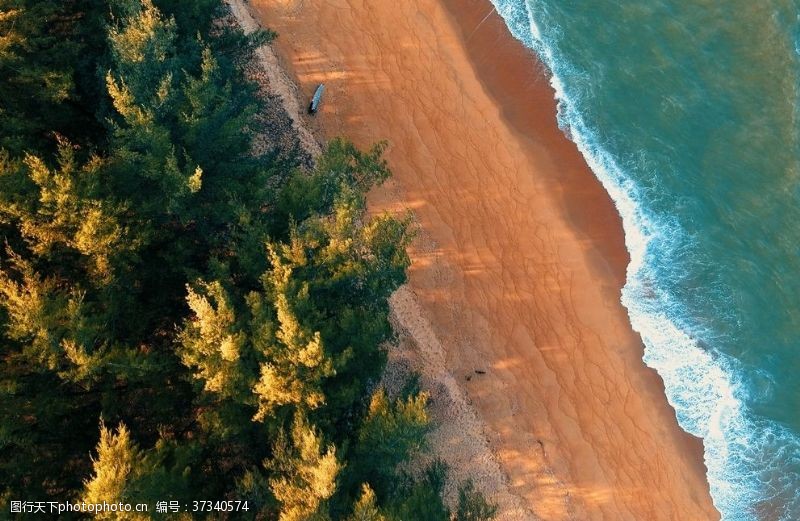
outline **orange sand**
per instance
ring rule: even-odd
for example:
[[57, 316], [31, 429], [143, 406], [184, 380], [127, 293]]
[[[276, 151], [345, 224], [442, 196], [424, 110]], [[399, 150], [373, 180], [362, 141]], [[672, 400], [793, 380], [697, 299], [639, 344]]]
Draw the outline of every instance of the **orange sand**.
[[[387, 157], [395, 178], [370, 198], [373, 209], [412, 210], [421, 225], [420, 235], [411, 250], [410, 290], [393, 304], [419, 306], [425, 319], [421, 327], [443, 352], [443, 365], [475, 413], [494, 465], [498, 465], [513, 501], [543, 519], [682, 520], [718, 519], [709, 497], [699, 441], [680, 431], [658, 376], [643, 365], [641, 340], [633, 332], [618, 297], [627, 261], [618, 215], [574, 146], [557, 130], [552, 90], [534, 57], [510, 36], [495, 13], [485, 0], [250, 0], [265, 24], [281, 33], [276, 52], [308, 97], [320, 81], [327, 84], [326, 99], [314, 125], [326, 136], [345, 135], [364, 147], [381, 138], [390, 141]], [[514, 518], [529, 517], [518, 510]]]

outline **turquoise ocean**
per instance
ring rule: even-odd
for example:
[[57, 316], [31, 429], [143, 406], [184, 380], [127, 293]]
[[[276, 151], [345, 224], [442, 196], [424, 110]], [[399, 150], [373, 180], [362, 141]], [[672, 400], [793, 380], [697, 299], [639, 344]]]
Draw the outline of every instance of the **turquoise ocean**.
[[535, 51], [551, 70], [559, 104], [558, 123], [577, 144], [623, 216], [627, 247], [632, 257], [621, 299], [645, 344], [644, 362], [660, 373], [682, 429], [702, 438], [713, 502], [726, 521], [761, 519], [800, 520], [800, 3], [796, 0], [627, 0], [584, 2], [573, 0], [492, 0], [514, 35]]

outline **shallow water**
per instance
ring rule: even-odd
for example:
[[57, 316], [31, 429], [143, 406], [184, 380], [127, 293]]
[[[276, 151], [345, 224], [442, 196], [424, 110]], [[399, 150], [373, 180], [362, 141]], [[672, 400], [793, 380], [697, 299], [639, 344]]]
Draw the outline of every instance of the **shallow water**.
[[559, 121], [576, 142], [617, 205], [625, 223], [626, 242], [632, 258], [622, 300], [646, 344], [645, 361], [664, 378], [668, 396], [684, 429], [703, 438], [712, 496], [724, 520], [800, 519], [800, 344], [800, 40], [800, 4], [786, 0], [622, 0], [615, 2], [582, 2], [559, 0], [492, 0], [514, 34], [539, 54], [551, 69], [560, 104]]

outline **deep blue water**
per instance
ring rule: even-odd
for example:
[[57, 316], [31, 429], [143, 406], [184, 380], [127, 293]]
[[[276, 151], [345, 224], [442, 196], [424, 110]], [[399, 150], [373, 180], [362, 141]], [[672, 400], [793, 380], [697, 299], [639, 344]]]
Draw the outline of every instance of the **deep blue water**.
[[625, 223], [626, 243], [632, 258], [622, 300], [646, 345], [645, 362], [660, 372], [682, 428], [703, 438], [712, 497], [724, 520], [779, 519], [800, 521], [800, 125], [800, 4], [794, 0], [619, 0], [611, 2], [579, 2], [575, 0], [492, 0], [514, 35], [537, 52], [551, 70], [560, 102], [559, 124], [569, 132], [616, 203]]

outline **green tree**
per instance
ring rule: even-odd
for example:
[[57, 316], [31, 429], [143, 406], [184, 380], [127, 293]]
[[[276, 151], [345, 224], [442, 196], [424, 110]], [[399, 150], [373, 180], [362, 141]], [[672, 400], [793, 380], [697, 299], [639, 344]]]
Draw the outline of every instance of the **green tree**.
[[425, 436], [430, 428], [430, 421], [426, 409], [427, 397], [425, 393], [390, 401], [382, 388], [372, 395], [367, 415], [360, 428], [352, 460], [352, 468], [355, 478], [369, 482], [383, 499], [389, 496], [397, 481], [398, 465], [409, 458], [413, 452], [422, 450], [425, 446]]
[[365, 195], [370, 188], [385, 181], [390, 174], [388, 167], [382, 155], [387, 143], [381, 142], [373, 146], [369, 151], [363, 152], [358, 149], [350, 142], [341, 138], [335, 138], [328, 143], [323, 154], [318, 158], [311, 172], [297, 171], [289, 178], [281, 189], [276, 208], [280, 219], [278, 223], [284, 230], [290, 221], [299, 222], [315, 214], [330, 214], [337, 199], [343, 192], [348, 191], [358, 194], [356, 204], [363, 208]]
[[116, 189], [134, 199], [142, 213], [161, 217], [162, 221], [176, 218], [201, 187], [203, 168], [180, 153], [171, 133], [171, 126], [175, 125], [180, 93], [178, 86], [181, 63], [175, 53], [176, 28], [174, 19], [165, 19], [150, 0], [116, 0], [111, 4], [116, 22], [109, 28], [110, 68], [106, 75], [106, 83], [113, 110], [109, 116], [112, 123], [114, 154], [124, 175], [115, 176], [122, 184]]
[[77, 142], [85, 142], [87, 137], [97, 137], [100, 127], [94, 119], [90, 105], [91, 95], [95, 94], [94, 70], [85, 60], [87, 54], [102, 55], [103, 42], [99, 22], [104, 3], [98, 0], [85, 0], [65, 2], [50, 0], [1, 0], [0, 5], [0, 77], [0, 148], [18, 154], [43, 147], [50, 151], [52, 133], [69, 136]]
[[442, 462], [438, 460], [432, 463], [423, 473], [421, 477], [416, 479], [408, 474], [402, 475], [389, 502], [388, 510], [395, 518], [403, 520], [412, 519], [420, 521], [449, 521], [451, 514], [441, 498], [447, 475], [447, 466]]
[[[323, 382], [323, 393], [327, 399], [324, 413], [313, 415], [315, 421], [327, 433], [351, 432], [357, 428], [359, 411], [363, 411], [363, 397], [378, 378], [385, 364], [385, 354], [377, 347], [391, 337], [391, 327], [388, 321], [388, 297], [405, 279], [405, 270], [409, 263], [405, 248], [410, 238], [407, 220], [400, 220], [384, 215], [364, 222], [365, 198], [363, 191], [371, 187], [371, 182], [363, 182], [358, 190], [345, 183], [339, 184], [328, 214], [314, 214], [291, 228], [287, 243], [280, 247], [273, 247], [273, 263], [291, 270], [291, 277], [285, 288], [285, 295], [307, 330], [319, 332], [327, 352], [333, 361], [336, 374]], [[356, 159], [331, 159], [326, 156], [343, 153], [334, 147], [326, 153], [320, 164], [350, 164]], [[364, 179], [372, 174], [364, 171], [363, 176], [341, 174], [348, 179]]]
[[474, 484], [471, 480], [467, 480], [459, 486], [458, 495], [458, 502], [456, 514], [456, 521], [487, 521], [494, 518], [497, 510], [496, 505], [489, 503], [483, 495], [479, 491], [475, 490]]

